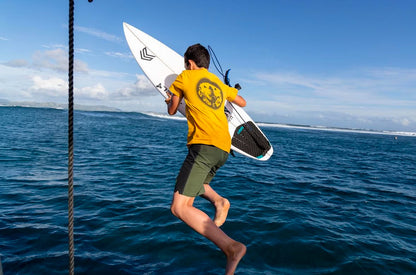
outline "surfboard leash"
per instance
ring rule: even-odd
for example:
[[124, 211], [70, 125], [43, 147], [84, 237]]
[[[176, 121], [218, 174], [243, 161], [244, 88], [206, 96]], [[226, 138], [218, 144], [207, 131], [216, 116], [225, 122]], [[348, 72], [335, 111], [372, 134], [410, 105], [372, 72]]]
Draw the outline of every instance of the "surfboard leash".
[[[223, 70], [215, 53], [210, 45], [208, 45], [208, 50], [212, 58], [211, 57], [212, 62], [220, 75], [224, 78], [225, 78], [225, 76], [223, 72]], [[228, 85], [227, 82], [226, 84]]]
[[[221, 65], [212, 47], [208, 45], [208, 50], [210, 54], [212, 62], [220, 75], [222, 76], [225, 84], [231, 87], [229, 76], [229, 73], [231, 69], [229, 69], [224, 73]], [[246, 122], [233, 105], [231, 104], [232, 107], [242, 121]], [[239, 83], [236, 83], [234, 87], [235, 88], [239, 90], [241, 90], [241, 87]]]

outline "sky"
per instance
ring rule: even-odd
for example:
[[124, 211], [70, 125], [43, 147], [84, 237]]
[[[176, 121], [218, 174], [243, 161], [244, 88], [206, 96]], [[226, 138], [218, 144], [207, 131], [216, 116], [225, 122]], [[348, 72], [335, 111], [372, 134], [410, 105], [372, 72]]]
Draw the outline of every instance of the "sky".
[[[75, 0], [75, 105], [103, 105], [127, 111], [166, 113], [166, 107], [161, 96], [146, 78], [131, 53], [124, 36], [122, 23], [126, 22], [149, 34], [183, 55], [188, 46], [197, 43], [212, 47], [224, 70], [230, 69], [231, 83], [239, 83], [242, 87], [240, 93], [247, 101], [246, 111], [255, 121], [348, 128], [416, 132], [416, 0], [302, 0], [212, 1], [198, 0], [153, 1], [130, 0]], [[67, 103], [68, 85], [68, 1], [60, 0], [0, 0], [0, 100]], [[211, 65], [210, 70], [217, 74], [215, 67]]]

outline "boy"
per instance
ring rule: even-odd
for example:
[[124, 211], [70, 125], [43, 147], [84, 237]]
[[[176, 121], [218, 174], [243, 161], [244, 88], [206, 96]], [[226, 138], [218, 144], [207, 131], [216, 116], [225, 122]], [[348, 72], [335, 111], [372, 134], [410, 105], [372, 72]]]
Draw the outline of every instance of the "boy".
[[[238, 90], [225, 85], [218, 77], [208, 71], [210, 60], [209, 51], [199, 43], [189, 47], [184, 55], [185, 69], [176, 79], [169, 89], [172, 94], [168, 93], [166, 101], [169, 115], [174, 115], [177, 111], [180, 102], [183, 97], [186, 104], [186, 115], [188, 123], [188, 135], [187, 140], [188, 154], [177, 177], [171, 208], [172, 213], [196, 231], [210, 240], [224, 252], [227, 258], [226, 275], [233, 274], [239, 262], [246, 252], [245, 245], [232, 239], [222, 231], [219, 227], [225, 222], [230, 204], [228, 200], [220, 196], [209, 184], [216, 172], [227, 160], [231, 145], [231, 139], [228, 128], [228, 122], [224, 110], [226, 99], [242, 107], [246, 105], [245, 100], [237, 94]], [[215, 219], [211, 220], [207, 214], [192, 205], [196, 196], [201, 196], [211, 202], [216, 210]]]

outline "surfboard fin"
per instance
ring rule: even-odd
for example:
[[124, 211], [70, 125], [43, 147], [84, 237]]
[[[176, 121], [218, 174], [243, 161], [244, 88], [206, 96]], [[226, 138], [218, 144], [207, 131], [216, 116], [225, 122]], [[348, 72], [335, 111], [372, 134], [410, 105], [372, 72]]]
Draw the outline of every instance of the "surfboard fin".
[[229, 69], [225, 72], [224, 79], [224, 83], [229, 86], [231, 86], [230, 83], [230, 81], [229, 76], [228, 76], [231, 69]]

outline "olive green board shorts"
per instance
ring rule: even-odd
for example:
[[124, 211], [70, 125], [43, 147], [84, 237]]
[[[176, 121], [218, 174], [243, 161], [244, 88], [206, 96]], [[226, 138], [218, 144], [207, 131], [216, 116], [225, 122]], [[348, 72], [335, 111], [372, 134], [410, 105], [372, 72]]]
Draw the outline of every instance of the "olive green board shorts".
[[228, 157], [228, 153], [212, 145], [197, 144], [193, 144], [189, 146], [187, 158], [184, 161], [176, 180], [175, 191], [179, 191], [180, 194], [190, 197], [194, 197], [199, 196], [205, 193], [204, 184], [209, 184], [215, 175], [218, 169], [223, 165], [224, 165]]

